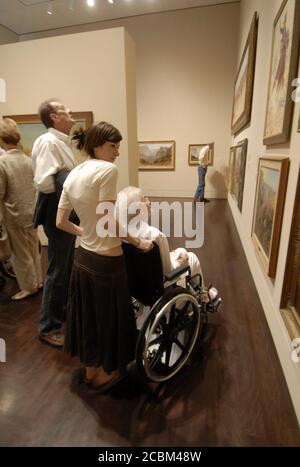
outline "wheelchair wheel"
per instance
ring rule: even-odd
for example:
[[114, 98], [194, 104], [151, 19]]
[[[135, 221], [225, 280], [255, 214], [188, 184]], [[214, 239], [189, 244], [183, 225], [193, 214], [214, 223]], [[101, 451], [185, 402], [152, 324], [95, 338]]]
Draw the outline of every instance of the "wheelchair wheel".
[[15, 278], [16, 276], [13, 269], [12, 265], [9, 259], [8, 260], [2, 261], [0, 263], [0, 269], [1, 271], [6, 277], [11, 278]]
[[136, 365], [139, 372], [149, 380], [156, 382], [160, 382], [168, 380], [178, 372], [187, 361], [191, 353], [197, 338], [200, 326], [200, 311], [198, 303], [194, 296], [181, 287], [174, 287], [156, 303], [142, 326], [137, 343], [136, 360]]

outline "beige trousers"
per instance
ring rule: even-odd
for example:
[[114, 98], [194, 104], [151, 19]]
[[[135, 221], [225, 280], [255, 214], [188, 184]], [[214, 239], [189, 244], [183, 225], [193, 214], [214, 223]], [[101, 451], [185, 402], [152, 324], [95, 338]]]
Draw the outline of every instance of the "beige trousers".
[[31, 292], [35, 291], [43, 281], [41, 267], [41, 262], [39, 250], [39, 240], [37, 234], [37, 230], [32, 228], [17, 228], [7, 227], [8, 235], [11, 246], [12, 253], [11, 260], [16, 277], [21, 290], [25, 290]]

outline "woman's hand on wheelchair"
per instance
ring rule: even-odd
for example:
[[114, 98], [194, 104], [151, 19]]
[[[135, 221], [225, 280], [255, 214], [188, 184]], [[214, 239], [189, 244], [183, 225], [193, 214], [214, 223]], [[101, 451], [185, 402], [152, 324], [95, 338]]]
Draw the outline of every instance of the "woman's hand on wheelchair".
[[138, 243], [137, 248], [143, 251], [143, 252], [147, 252], [151, 250], [153, 247], [153, 242], [150, 240], [140, 238], [139, 241], [139, 245]]

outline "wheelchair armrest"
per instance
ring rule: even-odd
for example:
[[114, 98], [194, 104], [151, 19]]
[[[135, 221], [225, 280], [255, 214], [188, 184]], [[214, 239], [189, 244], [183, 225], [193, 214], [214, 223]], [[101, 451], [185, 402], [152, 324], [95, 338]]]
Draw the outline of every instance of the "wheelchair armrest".
[[182, 265], [173, 270], [169, 273], [164, 275], [165, 281], [172, 281], [178, 277], [179, 276], [188, 271], [191, 272], [190, 270], [190, 266], [188, 265]]

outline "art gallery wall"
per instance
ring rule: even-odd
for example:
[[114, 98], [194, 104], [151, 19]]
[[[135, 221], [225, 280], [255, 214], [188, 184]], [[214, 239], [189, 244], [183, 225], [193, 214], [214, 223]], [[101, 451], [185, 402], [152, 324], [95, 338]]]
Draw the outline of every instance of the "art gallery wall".
[[[162, 196], [193, 196], [197, 185], [197, 169], [188, 165], [188, 144], [215, 142], [215, 167], [210, 167], [207, 174], [206, 197], [227, 198], [225, 182], [230, 142], [230, 125], [234, 78], [237, 55], [237, 45], [239, 14], [239, 3], [228, 4], [141, 16], [115, 21], [109, 21], [20, 36], [21, 40], [88, 30], [113, 27], [123, 25], [136, 43], [138, 137], [139, 141], [176, 140], [176, 170], [164, 172], [140, 172], [140, 185], [147, 195]], [[102, 117], [107, 118], [103, 109]]]
[[[258, 0], [242, 0], [241, 7], [239, 46], [239, 60], [240, 60], [247, 37], [250, 25], [254, 12], [258, 12], [259, 19], [256, 64], [253, 95], [252, 114], [250, 125], [232, 140], [232, 145], [245, 138], [248, 138], [248, 150], [242, 214], [238, 209], [236, 204], [229, 195], [229, 202], [232, 212], [265, 313], [286, 379], [298, 418], [300, 424], [300, 363], [294, 363], [291, 358], [291, 341], [280, 312], [280, 303], [294, 203], [300, 160], [300, 133], [297, 133], [297, 125], [299, 114], [299, 103], [295, 106], [292, 125], [290, 141], [275, 147], [266, 147], [263, 143], [265, 116], [272, 42], [273, 22], [281, 4], [281, 0], [269, 0], [265, 2]], [[290, 157], [290, 166], [286, 196], [279, 251], [276, 275], [275, 279], [269, 278], [264, 271], [256, 254], [251, 238], [251, 233], [258, 163], [259, 156], [265, 155], [278, 154]], [[300, 78], [300, 66], [297, 74]]]
[[62, 100], [66, 105], [74, 111], [93, 111], [94, 120], [105, 119], [112, 122], [121, 129], [124, 136], [122, 144], [122, 157], [118, 158], [119, 173], [118, 188], [138, 183], [138, 174], [137, 167], [138, 157], [136, 119], [135, 49], [132, 40], [123, 28], [115, 28], [108, 30], [61, 36], [4, 45], [0, 45], [1, 78], [6, 80], [6, 103], [1, 103], [1, 115], [36, 114], [40, 103], [47, 98], [55, 97]]

